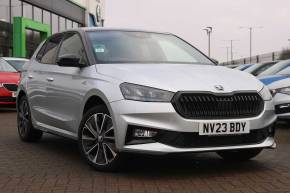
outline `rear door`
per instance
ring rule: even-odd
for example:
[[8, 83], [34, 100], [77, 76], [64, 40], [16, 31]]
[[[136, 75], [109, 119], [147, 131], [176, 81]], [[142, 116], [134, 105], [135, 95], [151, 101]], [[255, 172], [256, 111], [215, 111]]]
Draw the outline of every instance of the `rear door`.
[[59, 45], [62, 39], [62, 34], [56, 34], [46, 41], [46, 42], [37, 54], [36, 58], [31, 60], [31, 65], [27, 71], [28, 78], [27, 87], [27, 92], [32, 113], [32, 117], [35, 124], [44, 128], [47, 128], [49, 124], [48, 115], [47, 91], [47, 87], [49, 80], [47, 75], [50, 70], [51, 66], [55, 63], [56, 56]]

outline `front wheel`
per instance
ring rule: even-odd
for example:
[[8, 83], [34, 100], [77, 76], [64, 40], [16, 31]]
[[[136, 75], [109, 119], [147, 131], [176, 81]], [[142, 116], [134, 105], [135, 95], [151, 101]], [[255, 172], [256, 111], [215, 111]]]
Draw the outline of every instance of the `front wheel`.
[[236, 150], [220, 151], [216, 153], [224, 159], [224, 160], [233, 161], [246, 161], [251, 159], [257, 156], [262, 150], [263, 149], [247, 149], [243, 150]]
[[88, 163], [96, 169], [102, 171], [112, 171], [116, 169], [120, 162], [120, 154], [117, 150], [115, 144], [115, 136], [113, 122], [111, 117], [106, 107], [104, 106], [98, 106], [91, 109], [84, 115], [80, 125], [79, 132], [79, 148], [81, 153]]

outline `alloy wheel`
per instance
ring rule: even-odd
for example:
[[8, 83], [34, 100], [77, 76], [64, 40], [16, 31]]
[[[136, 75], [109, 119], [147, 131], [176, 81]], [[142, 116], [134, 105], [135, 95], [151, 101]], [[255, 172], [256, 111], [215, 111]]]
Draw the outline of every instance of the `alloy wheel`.
[[19, 134], [23, 137], [26, 135], [27, 130], [29, 127], [29, 118], [30, 120], [29, 113], [29, 109], [27, 101], [23, 100], [21, 104], [20, 105], [18, 113], [18, 123], [19, 127], [18, 125]]
[[115, 146], [115, 140], [114, 129], [112, 119], [108, 114], [104, 113], [96, 113], [89, 117], [84, 126], [82, 130], [81, 137], [82, 145], [84, 152], [87, 157], [93, 164], [102, 165], [107, 165], [111, 163], [115, 159], [117, 154]]

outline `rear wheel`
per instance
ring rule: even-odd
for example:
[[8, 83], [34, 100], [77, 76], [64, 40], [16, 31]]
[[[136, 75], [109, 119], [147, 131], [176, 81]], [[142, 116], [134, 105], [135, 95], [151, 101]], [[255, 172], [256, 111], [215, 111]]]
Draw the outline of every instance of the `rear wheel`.
[[33, 127], [31, 120], [31, 114], [28, 101], [26, 96], [24, 96], [19, 99], [19, 100], [17, 116], [17, 120], [18, 132], [20, 139], [26, 142], [34, 142], [40, 140], [42, 136], [43, 132], [34, 128]]
[[224, 159], [230, 161], [246, 161], [251, 159], [257, 156], [262, 150], [263, 149], [247, 149], [243, 150], [238, 150], [220, 151], [216, 153]]
[[113, 122], [111, 117], [106, 107], [102, 105], [94, 107], [87, 112], [84, 116], [81, 122], [79, 130], [79, 148], [83, 156], [89, 164], [98, 170], [103, 171], [111, 171], [116, 170], [120, 162], [120, 154], [117, 150], [115, 144], [115, 136]]

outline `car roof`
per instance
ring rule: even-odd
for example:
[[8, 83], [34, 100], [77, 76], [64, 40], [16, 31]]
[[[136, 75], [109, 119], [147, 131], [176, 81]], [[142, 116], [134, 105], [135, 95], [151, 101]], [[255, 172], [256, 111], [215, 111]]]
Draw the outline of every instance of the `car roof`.
[[61, 32], [59, 33], [68, 32], [73, 32], [71, 31], [81, 32], [98, 31], [122, 31], [127, 32], [125, 31], [140, 32], [157, 33], [166, 34], [171, 34], [173, 33], [158, 31], [153, 31], [145, 29], [128, 28], [117, 28], [101, 27], [83, 27], [79, 28], [67, 30]]
[[30, 61], [28, 59], [24, 58], [8, 57], [1, 57], [2, 59], [7, 60], [13, 60], [26, 61]]

